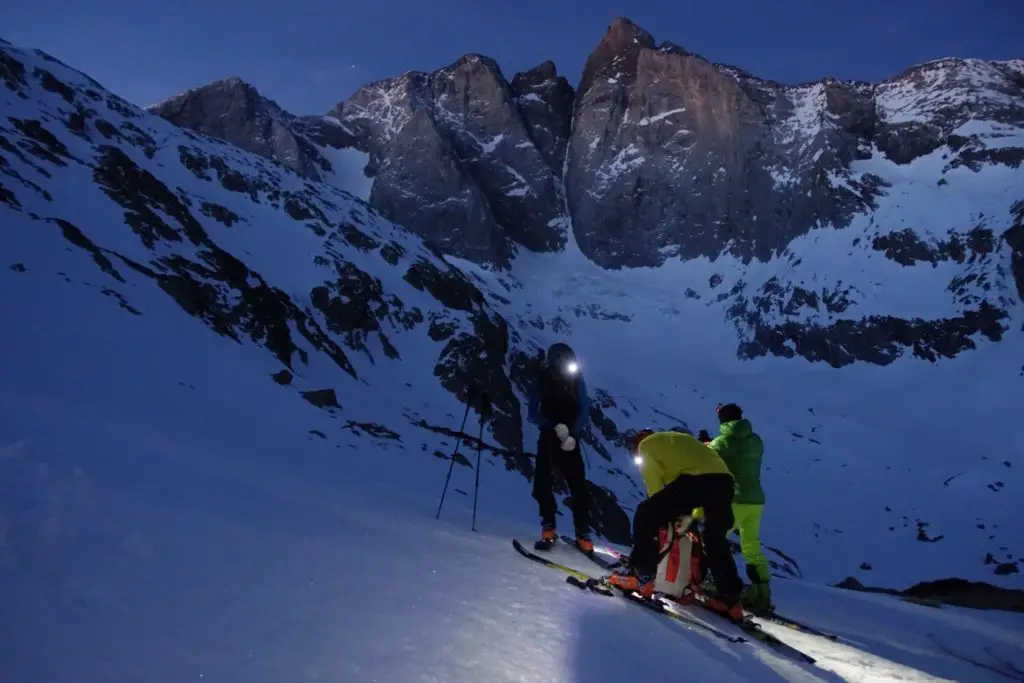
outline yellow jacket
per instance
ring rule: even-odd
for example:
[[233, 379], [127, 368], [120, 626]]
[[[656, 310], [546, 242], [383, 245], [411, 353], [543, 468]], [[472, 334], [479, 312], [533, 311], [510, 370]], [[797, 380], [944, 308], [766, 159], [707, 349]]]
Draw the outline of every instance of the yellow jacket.
[[651, 434], [642, 440], [638, 446], [638, 465], [642, 477], [648, 491], [648, 496], [652, 496], [681, 475], [731, 474], [721, 457], [712, 449], [685, 433], [668, 431]]

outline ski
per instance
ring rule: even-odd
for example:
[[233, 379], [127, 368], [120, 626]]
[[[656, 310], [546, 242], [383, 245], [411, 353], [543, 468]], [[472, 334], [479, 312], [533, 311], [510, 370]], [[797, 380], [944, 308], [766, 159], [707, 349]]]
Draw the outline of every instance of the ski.
[[773, 611], [753, 611], [747, 610], [749, 615], [761, 620], [768, 621], [807, 634], [825, 638], [833, 642], [840, 642], [841, 639], [835, 634], [820, 630], [803, 622], [781, 615]]
[[[513, 539], [513, 544], [518, 553], [545, 566], [562, 571], [568, 575], [566, 581], [580, 589], [589, 590], [608, 596], [612, 596], [616, 592], [631, 601], [694, 628], [703, 630], [719, 638], [736, 643], [748, 642], [744, 637], [730, 634], [724, 631], [677, 610], [685, 606], [677, 605], [667, 599], [646, 599], [633, 592], [614, 590], [606, 584], [604, 578], [593, 577], [583, 572], [555, 562], [535, 554], [526, 549], [517, 539]], [[696, 600], [694, 606], [711, 614], [739, 629], [752, 639], [758, 641], [781, 655], [810, 664], [817, 662], [814, 658], [788, 644], [764, 630], [755, 622], [748, 617], [743, 623], [733, 623], [704, 604], [705, 596], [695, 595]]]
[[523, 546], [517, 539], [513, 539], [513, 545], [517, 552], [527, 558], [544, 566], [559, 570], [569, 575], [569, 578], [575, 578], [585, 587], [590, 588], [595, 591], [607, 595], [612, 595], [611, 590], [594, 583], [596, 579], [590, 575], [536, 554]]
[[[735, 625], [752, 638], [764, 644], [779, 653], [788, 655], [793, 658], [811, 664], [815, 663], [816, 659], [792, 646], [765, 630], [748, 615], [743, 622]], [[707, 599], [705, 595], [694, 593], [695, 600], [694, 604], [723, 619], [725, 618], [706, 605]]]
[[[610, 549], [603, 549], [599, 552], [597, 548], [593, 551], [589, 553], [585, 552], [577, 546], [574, 539], [563, 534], [560, 538], [563, 542], [572, 547], [603, 569], [610, 571], [622, 566], [623, 560], [622, 555]], [[612, 554], [617, 559], [613, 560], [605, 559], [604, 554]]]
[[696, 629], [701, 629], [717, 637], [730, 642], [740, 643], [747, 642], [744, 637], [731, 635], [712, 626], [695, 619], [668, 609], [661, 601], [647, 600], [632, 592], [613, 591], [611, 587], [605, 585], [603, 579], [591, 576], [585, 573], [544, 558], [526, 549], [517, 539], [513, 539], [513, 547], [523, 556], [545, 566], [568, 573], [567, 582], [583, 590], [590, 590], [606, 596], [613, 596], [617, 592], [630, 601]]
[[[688, 626], [692, 628], [699, 629], [721, 639], [735, 643], [743, 643], [748, 642], [743, 636], [731, 635], [721, 630], [683, 613], [677, 612], [669, 608], [668, 604], [658, 599], [647, 599], [632, 591], [615, 590], [604, 584], [603, 579], [593, 578], [588, 581], [582, 581], [574, 576], [568, 576], [567, 582], [582, 589], [590, 589], [605, 595], [611, 595], [616, 592], [626, 599]], [[598, 590], [599, 587], [610, 591]]]

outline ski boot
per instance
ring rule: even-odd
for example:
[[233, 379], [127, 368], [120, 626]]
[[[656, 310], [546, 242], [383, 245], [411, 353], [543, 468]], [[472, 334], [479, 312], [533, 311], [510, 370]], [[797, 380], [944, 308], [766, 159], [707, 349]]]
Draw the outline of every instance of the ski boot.
[[748, 611], [752, 613], [761, 615], [768, 614], [774, 611], [775, 607], [772, 603], [771, 598], [770, 589], [766, 583], [759, 583], [748, 586], [745, 590], [741, 598], [742, 605]]
[[649, 599], [653, 597], [655, 586], [655, 575], [639, 574], [634, 570], [630, 568], [625, 568], [617, 571], [610, 575], [607, 579], [607, 583], [623, 591], [627, 592], [632, 591], [638, 593], [644, 598]]
[[745, 616], [743, 606], [738, 598], [714, 597], [709, 597], [704, 601], [704, 606], [724, 617], [733, 623], [740, 624], [744, 622]]
[[555, 527], [549, 526], [542, 527], [541, 537], [534, 545], [535, 550], [544, 551], [550, 550], [555, 545], [557, 538], [557, 533]]
[[574, 543], [578, 550], [587, 555], [594, 553], [594, 544], [587, 533], [577, 533]]
[[751, 581], [751, 585], [746, 588], [741, 599], [744, 608], [753, 613], [760, 614], [765, 614], [775, 611], [771, 599], [771, 591], [769, 581], [769, 575], [766, 570], [761, 574], [755, 566], [747, 565], [747, 574]]
[[663, 596], [681, 606], [690, 606], [696, 604], [697, 599], [692, 585], [684, 588], [680, 596], [671, 596], [667, 595]]

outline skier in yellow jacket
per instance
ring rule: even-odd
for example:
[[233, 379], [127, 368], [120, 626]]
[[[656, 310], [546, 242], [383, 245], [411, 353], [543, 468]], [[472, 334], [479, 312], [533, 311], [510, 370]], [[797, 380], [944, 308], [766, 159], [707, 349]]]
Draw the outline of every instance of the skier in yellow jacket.
[[733, 476], [718, 453], [688, 434], [673, 431], [659, 432], [643, 429], [632, 439], [632, 449], [649, 497], [637, 506], [633, 521], [633, 549], [624, 569], [612, 575], [608, 581], [620, 589], [635, 591], [647, 597], [653, 595], [659, 548], [658, 531], [678, 518], [692, 514], [695, 508], [704, 508], [704, 543], [706, 563], [715, 578], [718, 596], [708, 601], [708, 606], [735, 621], [744, 619], [740, 598], [743, 587], [727, 541], [727, 534], [734, 524], [732, 505], [734, 490]]

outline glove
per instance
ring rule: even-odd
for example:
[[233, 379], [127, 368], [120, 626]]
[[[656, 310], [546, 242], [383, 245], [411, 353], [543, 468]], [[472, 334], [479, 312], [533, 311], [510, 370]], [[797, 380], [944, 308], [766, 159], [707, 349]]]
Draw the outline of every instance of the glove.
[[576, 446], [576, 440], [572, 436], [568, 436], [562, 443], [561, 447], [563, 451], [569, 452], [574, 450]]
[[704, 443], [709, 443], [712, 439], [706, 429], [701, 429], [698, 434], [698, 440]]
[[560, 442], [564, 442], [568, 438], [570, 434], [569, 429], [566, 424], [560, 423], [555, 426], [554, 431]]

